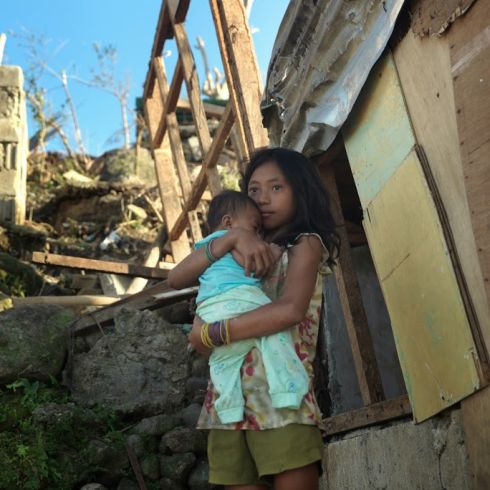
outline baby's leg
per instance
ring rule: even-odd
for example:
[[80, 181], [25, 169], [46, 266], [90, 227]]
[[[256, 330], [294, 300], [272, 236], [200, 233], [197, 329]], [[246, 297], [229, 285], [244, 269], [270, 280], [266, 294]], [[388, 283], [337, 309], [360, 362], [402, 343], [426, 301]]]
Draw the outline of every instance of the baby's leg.
[[241, 382], [240, 370], [246, 355], [255, 345], [254, 340], [244, 340], [228, 345], [219, 347], [214, 349], [209, 360], [210, 372], [211, 379], [219, 395], [214, 405], [221, 422], [224, 423], [234, 423], [243, 420], [244, 408], [244, 403]]
[[258, 339], [263, 360], [273, 407], [276, 408], [286, 408], [299, 409], [304, 395], [308, 392], [309, 384], [309, 377], [304, 366], [298, 357], [294, 347], [293, 341], [289, 331], [283, 331], [276, 334]]

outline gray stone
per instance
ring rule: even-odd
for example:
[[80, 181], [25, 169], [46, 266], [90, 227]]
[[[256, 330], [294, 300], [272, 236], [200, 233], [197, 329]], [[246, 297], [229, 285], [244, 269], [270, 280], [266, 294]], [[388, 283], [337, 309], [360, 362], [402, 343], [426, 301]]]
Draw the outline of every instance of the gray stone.
[[139, 490], [140, 488], [138, 484], [134, 481], [127, 478], [123, 478], [119, 483], [117, 487], [117, 490]]
[[183, 486], [170, 479], [171, 478], [164, 477], [159, 481], [159, 485], [161, 490], [184, 490]]
[[202, 404], [204, 400], [207, 389], [208, 379], [203, 377], [196, 377], [192, 376], [187, 379], [185, 388], [187, 397], [192, 403]]
[[73, 365], [71, 384], [73, 398], [78, 402], [85, 405], [102, 404], [109, 405], [120, 412], [130, 414], [151, 415], [164, 412], [172, 412], [182, 404], [185, 394], [185, 386], [189, 369], [186, 337], [182, 332], [149, 311], [136, 311], [124, 308], [116, 314], [114, 334], [101, 338], [89, 352], [75, 355]]
[[107, 490], [107, 487], [99, 483], [89, 483], [84, 485], [79, 489], [82, 490]]
[[177, 415], [170, 415], [162, 414], [142, 419], [133, 429], [133, 432], [144, 435], [158, 436], [162, 435], [178, 426], [181, 422], [181, 418]]
[[67, 352], [67, 327], [74, 317], [70, 311], [55, 305], [32, 305], [9, 309], [0, 314], [0, 384], [9, 383], [21, 377], [43, 381], [48, 381], [51, 377], [55, 377], [60, 374]]
[[191, 161], [197, 162], [202, 160], [202, 154], [199, 142], [197, 136], [192, 136], [187, 139], [187, 144], [190, 151], [191, 157]]
[[340, 437], [326, 445], [323, 464], [322, 490], [373, 489], [422, 490], [467, 490], [471, 489], [467, 456], [464, 445], [460, 411], [456, 410], [450, 415], [438, 416], [416, 425], [411, 420], [359, 430]]
[[189, 475], [196, 461], [195, 455], [191, 453], [183, 453], [169, 456], [164, 455], [160, 456], [160, 469], [162, 476], [182, 485], [186, 482]]
[[40, 424], [50, 425], [64, 423], [72, 419], [77, 405], [73, 403], [62, 404], [50, 403], [45, 405], [36, 407], [32, 412], [32, 416], [35, 423]]
[[144, 455], [145, 451], [145, 443], [143, 439], [140, 435], [136, 434], [130, 434], [126, 439], [126, 443], [133, 451], [138, 458], [142, 457]]
[[211, 490], [215, 486], [209, 483], [209, 466], [206, 460], [199, 460], [191, 472], [188, 481], [188, 485], [191, 490]]
[[129, 462], [125, 448], [122, 446], [111, 445], [99, 439], [90, 441], [88, 446], [89, 452], [89, 461], [91, 465], [97, 469], [97, 479], [108, 485], [112, 486], [124, 476], [125, 472], [129, 465]]
[[200, 355], [196, 355], [196, 357], [192, 361], [191, 372], [192, 376], [199, 378], [204, 378], [207, 380], [209, 377], [209, 366], [208, 361], [205, 357]]
[[185, 427], [177, 427], [162, 437], [159, 449], [161, 453], [185, 453], [189, 452], [198, 453], [206, 453], [206, 439], [203, 433], [198, 430]]
[[181, 415], [182, 415], [182, 419], [185, 425], [190, 428], [195, 428], [201, 412], [202, 406], [198, 404], [193, 403], [182, 410]]
[[143, 475], [149, 479], [154, 481], [159, 479], [160, 475], [159, 459], [156, 454], [150, 454], [141, 460], [140, 464]]

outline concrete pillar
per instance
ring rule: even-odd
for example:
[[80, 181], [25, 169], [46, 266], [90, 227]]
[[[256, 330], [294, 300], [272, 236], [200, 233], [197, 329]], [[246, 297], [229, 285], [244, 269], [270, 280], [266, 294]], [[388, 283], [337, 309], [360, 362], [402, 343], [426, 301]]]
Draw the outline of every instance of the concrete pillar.
[[23, 73], [21, 67], [11, 66], [0, 66], [0, 223], [22, 224], [25, 219], [26, 197], [26, 184], [28, 141], [25, 95], [23, 89]]

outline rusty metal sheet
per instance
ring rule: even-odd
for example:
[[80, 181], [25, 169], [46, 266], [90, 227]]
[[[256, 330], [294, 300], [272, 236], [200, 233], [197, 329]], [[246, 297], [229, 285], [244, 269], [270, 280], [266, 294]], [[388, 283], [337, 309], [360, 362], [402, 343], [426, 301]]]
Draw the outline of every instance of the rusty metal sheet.
[[371, 69], [383, 51], [391, 34], [398, 14], [403, 4], [403, 0], [291, 0], [278, 32], [270, 62], [262, 107], [265, 125], [268, 129], [271, 145], [280, 145], [310, 154], [320, 153], [329, 147], [348, 115]]

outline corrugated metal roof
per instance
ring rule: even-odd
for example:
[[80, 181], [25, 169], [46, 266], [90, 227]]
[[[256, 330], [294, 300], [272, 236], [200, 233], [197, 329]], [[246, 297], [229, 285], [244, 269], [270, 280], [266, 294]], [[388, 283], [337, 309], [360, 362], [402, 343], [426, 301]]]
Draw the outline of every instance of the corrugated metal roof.
[[372, 67], [385, 48], [404, 0], [291, 0], [277, 35], [269, 67], [262, 109], [264, 120], [272, 145], [290, 147], [310, 155], [326, 150], [332, 142], [348, 115]]

